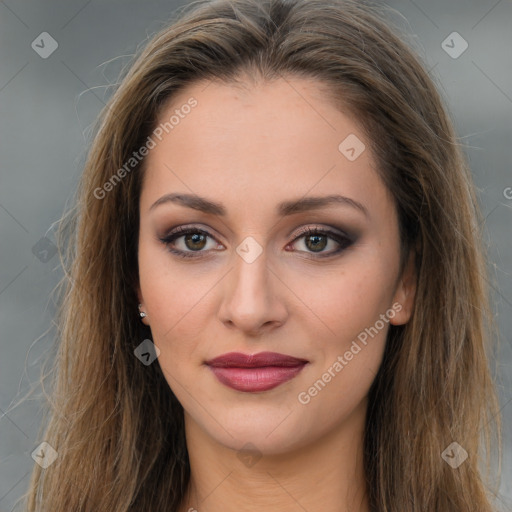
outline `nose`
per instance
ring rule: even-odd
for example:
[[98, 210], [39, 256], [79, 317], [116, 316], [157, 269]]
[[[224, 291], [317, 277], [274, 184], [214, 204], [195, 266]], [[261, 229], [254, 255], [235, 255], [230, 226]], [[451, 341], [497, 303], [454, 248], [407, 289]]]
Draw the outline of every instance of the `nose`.
[[234, 266], [223, 281], [225, 282], [219, 313], [220, 320], [230, 329], [238, 328], [247, 335], [256, 336], [267, 332], [284, 324], [288, 315], [283, 295], [286, 287], [276, 273], [268, 265], [265, 250], [256, 260], [249, 263], [237, 254], [234, 257]]

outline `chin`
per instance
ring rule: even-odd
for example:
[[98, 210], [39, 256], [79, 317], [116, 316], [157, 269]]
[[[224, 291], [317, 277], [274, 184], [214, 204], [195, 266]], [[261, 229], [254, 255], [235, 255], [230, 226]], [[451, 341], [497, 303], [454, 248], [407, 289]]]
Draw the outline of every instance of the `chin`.
[[[253, 406], [242, 411], [238, 407], [236, 413], [232, 410], [225, 413], [219, 412], [217, 417], [223, 420], [218, 423], [208, 415], [197, 419], [189, 417], [189, 421], [197, 425], [211, 438], [222, 445], [238, 452], [249, 443], [259, 452], [266, 455], [278, 455], [283, 454], [306, 445], [313, 440], [314, 435], [308, 434], [309, 428], [307, 419], [298, 417], [297, 411], [287, 411], [283, 408], [273, 409], [262, 403], [260, 407]], [[322, 435], [319, 431], [318, 436]]]

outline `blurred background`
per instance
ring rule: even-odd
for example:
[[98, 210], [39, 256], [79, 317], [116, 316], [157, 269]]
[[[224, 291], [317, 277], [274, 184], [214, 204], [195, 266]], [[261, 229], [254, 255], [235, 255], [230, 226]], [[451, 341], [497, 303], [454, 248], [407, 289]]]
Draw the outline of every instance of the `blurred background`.
[[[93, 123], [109, 97], [120, 72], [139, 48], [174, 16], [176, 9], [188, 2], [147, 0], [136, 2], [132, 0], [0, 0], [0, 355], [0, 512], [16, 510], [15, 503], [27, 489], [34, 454], [44, 440], [37, 437], [41, 418], [42, 392], [37, 388], [43, 359], [51, 357], [55, 336], [55, 304], [50, 294], [62, 275], [55, 246], [55, 225], [72, 198], [86, 155]], [[391, 19], [409, 34], [408, 41], [419, 54], [444, 97], [470, 162], [484, 217], [491, 274], [493, 278], [493, 305], [502, 340], [493, 367], [497, 370], [503, 428], [503, 450], [501, 493], [504, 510], [512, 509], [512, 63], [512, 0], [390, 0], [385, 4], [396, 10]], [[14, 405], [34, 385], [37, 391], [19, 406]]]

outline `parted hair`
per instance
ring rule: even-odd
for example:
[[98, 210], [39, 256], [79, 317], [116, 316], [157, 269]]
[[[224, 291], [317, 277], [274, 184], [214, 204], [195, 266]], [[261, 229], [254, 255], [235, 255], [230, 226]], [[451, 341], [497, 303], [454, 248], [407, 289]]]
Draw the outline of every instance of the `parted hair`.
[[[145, 162], [144, 158], [100, 199], [93, 191], [103, 187], [152, 134], [167, 102], [193, 81], [214, 80], [230, 83], [248, 79], [270, 81], [279, 78], [299, 77], [315, 79], [335, 107], [347, 112], [360, 122], [377, 165], [377, 170], [392, 197], [398, 213], [402, 268], [413, 254], [417, 282], [414, 308], [408, 324], [389, 328], [382, 364], [370, 390], [364, 437], [364, 463], [370, 507], [373, 512], [490, 512], [494, 505], [490, 482], [491, 442], [499, 437], [498, 406], [490, 362], [496, 335], [492, 320], [481, 216], [471, 173], [440, 92], [419, 54], [403, 38], [384, 10], [355, 0], [200, 0], [187, 5], [137, 52], [99, 117], [72, 208], [62, 217], [59, 239], [64, 276], [60, 286], [57, 349], [48, 374], [41, 380], [52, 380], [40, 436], [59, 452], [56, 461], [45, 470], [35, 463], [25, 504], [27, 512], [166, 512], [178, 510], [189, 482], [190, 470], [184, 428], [183, 409], [169, 387], [157, 362], [145, 367], [134, 355], [134, 350], [151, 332], [140, 322], [137, 311], [139, 204]], [[455, 440], [469, 455], [456, 470], [446, 463], [441, 454]]]

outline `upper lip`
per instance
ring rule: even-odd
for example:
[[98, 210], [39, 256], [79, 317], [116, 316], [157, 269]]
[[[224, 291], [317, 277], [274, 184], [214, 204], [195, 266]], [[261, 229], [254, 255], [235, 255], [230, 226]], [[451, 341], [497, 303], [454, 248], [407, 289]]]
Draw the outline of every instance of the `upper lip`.
[[262, 352], [250, 355], [238, 352], [231, 352], [219, 356], [210, 360], [206, 361], [207, 365], [215, 367], [226, 367], [251, 368], [271, 366], [292, 367], [301, 365], [308, 362], [308, 360], [274, 352]]

